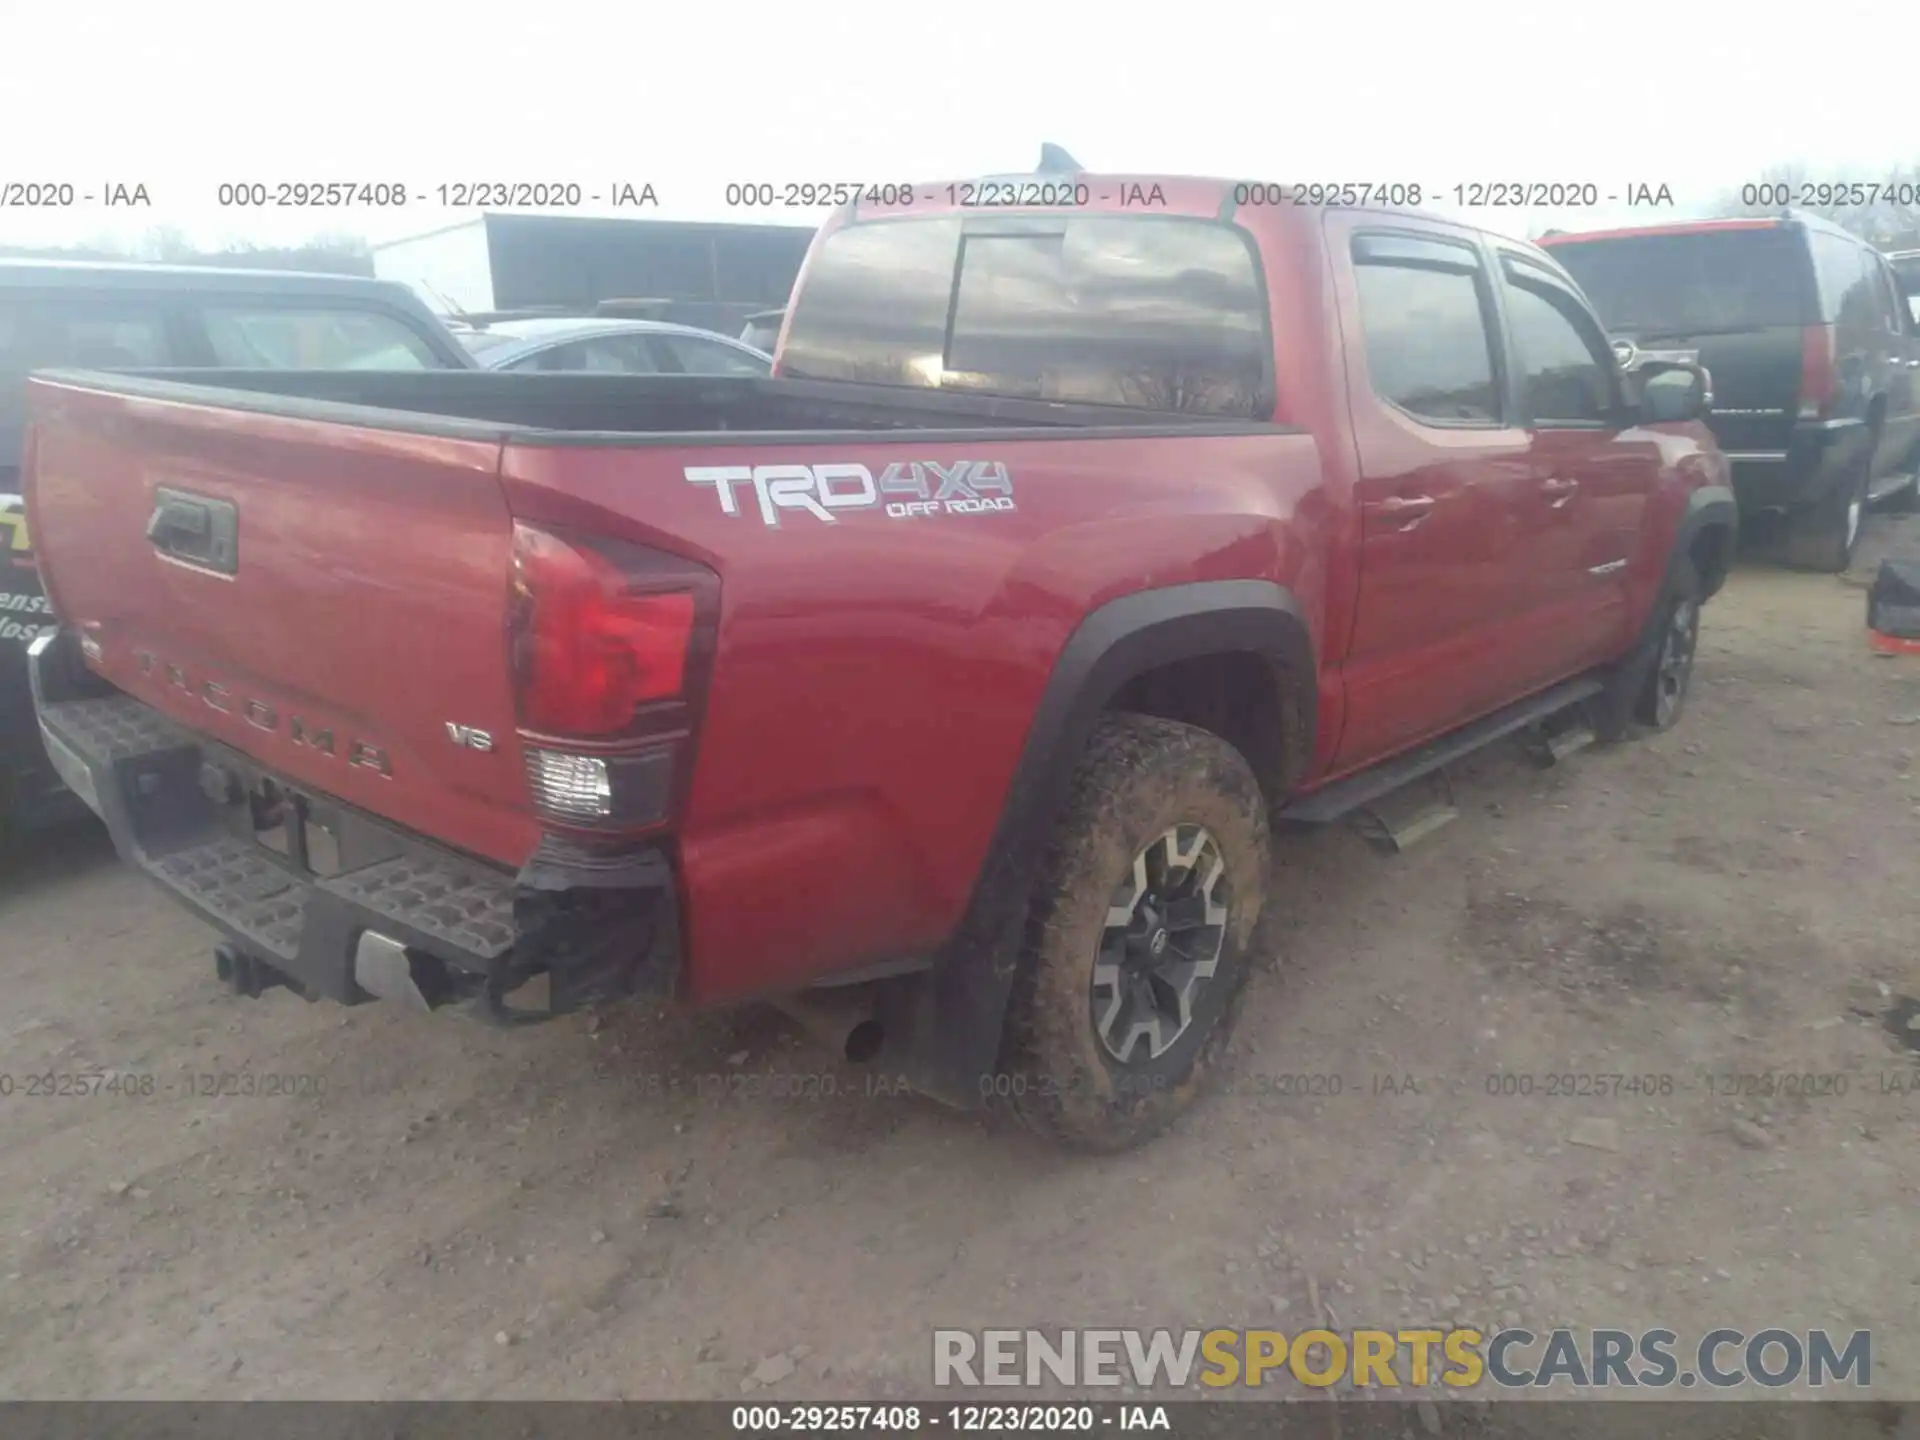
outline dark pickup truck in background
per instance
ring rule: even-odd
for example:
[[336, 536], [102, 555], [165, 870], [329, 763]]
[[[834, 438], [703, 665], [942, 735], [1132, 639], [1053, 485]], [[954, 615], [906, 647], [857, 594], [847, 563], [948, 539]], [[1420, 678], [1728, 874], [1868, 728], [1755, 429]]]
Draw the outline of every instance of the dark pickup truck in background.
[[[1414, 212], [1236, 206], [1230, 181], [1069, 175], [1075, 209], [848, 209], [819, 232], [799, 281], [772, 379], [486, 374], [41, 375], [32, 382], [28, 506], [62, 629], [33, 644], [38, 718], [61, 773], [105, 818], [121, 853], [220, 931], [219, 968], [240, 988], [430, 1007], [458, 999], [507, 1024], [634, 992], [698, 1002], [773, 997], [949, 1103], [1001, 1098], [1041, 1132], [1098, 1149], [1138, 1142], [1190, 1102], [1229, 1032], [1267, 882], [1269, 824], [1326, 822], [1495, 737], [1574, 717], [1605, 739], [1680, 716], [1701, 608], [1726, 576], [1736, 517], [1724, 461], [1700, 421], [1706, 377], [1680, 364], [1623, 375], [1585, 297], [1536, 247]], [[1121, 208], [1153, 186], [1164, 207]]]
[[1697, 359], [1713, 379], [1709, 423], [1731, 463], [1742, 510], [1785, 513], [1789, 562], [1812, 570], [1841, 571], [1850, 565], [1865, 509], [1872, 502], [1913, 499], [1920, 476], [1920, 324], [1905, 296], [1906, 284], [1886, 258], [1861, 238], [1815, 216], [1791, 213], [1780, 217], [1699, 222], [1543, 238], [1543, 244], [1589, 294], [1610, 331], [1632, 351]]
[[47, 764], [34, 721], [25, 667], [25, 647], [52, 619], [39, 580], [18, 480], [28, 373], [46, 367], [470, 368], [474, 362], [419, 300], [403, 286], [355, 277], [196, 267], [0, 259], [0, 837], [85, 812]]

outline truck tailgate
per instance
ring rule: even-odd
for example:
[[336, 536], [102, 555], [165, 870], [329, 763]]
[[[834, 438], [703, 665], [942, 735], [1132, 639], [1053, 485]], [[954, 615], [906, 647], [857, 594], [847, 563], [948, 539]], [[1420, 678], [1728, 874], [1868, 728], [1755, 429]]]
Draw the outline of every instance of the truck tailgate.
[[[520, 768], [506, 638], [512, 524], [498, 478], [500, 446], [495, 440], [420, 435], [109, 393], [70, 379], [31, 381], [26, 490], [37, 559], [58, 615], [87, 638], [91, 666], [123, 690], [296, 782], [498, 861], [518, 865], [537, 837]], [[450, 724], [498, 737], [491, 751], [449, 742]]]

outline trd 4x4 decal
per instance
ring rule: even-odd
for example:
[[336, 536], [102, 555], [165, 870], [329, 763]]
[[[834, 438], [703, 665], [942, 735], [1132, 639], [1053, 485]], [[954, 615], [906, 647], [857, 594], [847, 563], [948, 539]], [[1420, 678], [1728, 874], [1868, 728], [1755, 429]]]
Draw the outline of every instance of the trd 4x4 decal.
[[946, 514], [974, 514], [1014, 510], [1013, 486], [1004, 462], [966, 460], [951, 462], [894, 462], [876, 479], [868, 467], [857, 463], [785, 464], [685, 467], [683, 476], [689, 483], [714, 486], [723, 514], [736, 517], [744, 512], [736, 486], [749, 487], [766, 526], [779, 527], [781, 510], [801, 510], [828, 524], [838, 523], [837, 511], [864, 511], [884, 506], [886, 516], [899, 519]]

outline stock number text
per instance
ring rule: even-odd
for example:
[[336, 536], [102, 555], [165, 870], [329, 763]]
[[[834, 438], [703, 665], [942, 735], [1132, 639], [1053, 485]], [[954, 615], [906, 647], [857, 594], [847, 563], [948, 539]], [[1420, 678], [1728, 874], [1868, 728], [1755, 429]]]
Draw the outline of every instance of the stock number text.
[[1813, 207], [1864, 208], [1880, 205], [1913, 206], [1920, 203], [1920, 182], [1809, 181], [1805, 182], [1758, 182], [1742, 186], [1740, 196], [1743, 205], [1759, 207]]
[[1289, 184], [1254, 182], [1245, 182], [1234, 185], [1233, 199], [1235, 206], [1298, 206], [1328, 208], [1350, 208], [1374, 205], [1415, 206], [1423, 204], [1423, 186], [1416, 182], [1345, 182]]
[[285, 208], [397, 207], [407, 204], [409, 196], [405, 184], [390, 182], [291, 181], [287, 182], [229, 182], [218, 185], [215, 201], [222, 207]]
[[809, 208], [860, 203], [891, 206], [912, 204], [915, 198], [913, 186], [903, 183], [871, 184], [860, 182], [761, 182], [730, 182], [724, 189], [724, 203], [731, 207], [768, 208]]

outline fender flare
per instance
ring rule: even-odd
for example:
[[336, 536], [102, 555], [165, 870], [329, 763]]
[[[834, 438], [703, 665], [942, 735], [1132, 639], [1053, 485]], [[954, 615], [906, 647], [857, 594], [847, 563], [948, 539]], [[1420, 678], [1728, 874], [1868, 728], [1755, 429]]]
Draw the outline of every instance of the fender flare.
[[[1715, 527], [1728, 530], [1729, 569], [1739, 533], [1739, 512], [1734, 492], [1729, 486], [1705, 485], [1690, 492], [1663, 574], [1670, 574], [1675, 559], [1690, 553], [1695, 542], [1702, 533]], [[1711, 598], [1725, 580], [1723, 573], [1701, 599]]]
[[1313, 645], [1303, 608], [1290, 590], [1269, 580], [1202, 581], [1131, 593], [1100, 606], [1080, 622], [1054, 663], [1004, 800], [1001, 815], [962, 920], [912, 993], [911, 1012], [888, 1018], [905, 1032], [914, 1088], [954, 1105], [979, 1106], [998, 1062], [1005, 1017], [1020, 956], [1034, 869], [1067, 795], [1071, 778], [1099, 717], [1124, 683], [1171, 662], [1217, 654], [1249, 652], [1267, 656], [1299, 680], [1290, 690], [1303, 741], [1293, 752], [1310, 756], [1317, 717], [1317, 675]]

